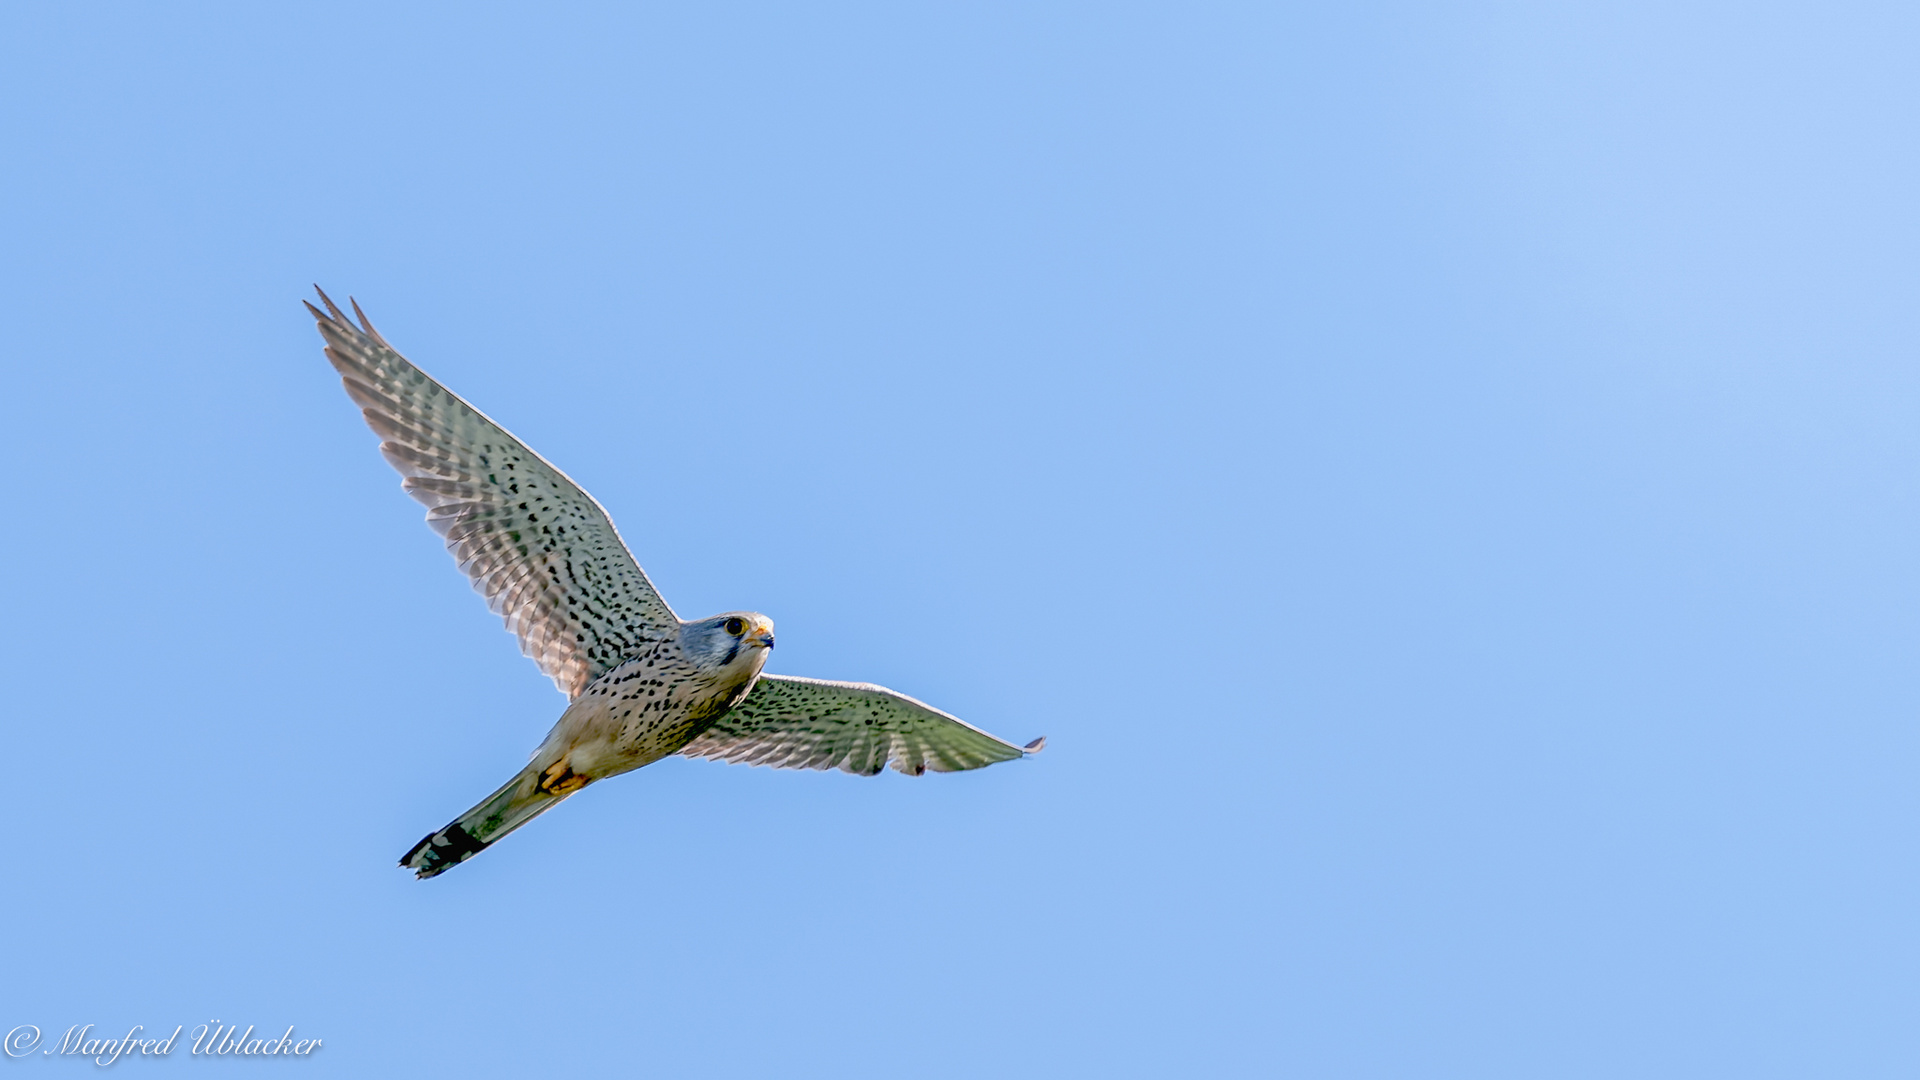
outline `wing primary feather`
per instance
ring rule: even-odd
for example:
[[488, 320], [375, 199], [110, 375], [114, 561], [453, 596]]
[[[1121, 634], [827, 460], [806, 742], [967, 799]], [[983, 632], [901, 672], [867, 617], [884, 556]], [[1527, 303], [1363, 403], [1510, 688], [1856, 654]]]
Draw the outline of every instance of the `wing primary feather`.
[[374, 340], [384, 346], [392, 348], [360, 308], [356, 299], [350, 296], [350, 303], [365, 333]]
[[315, 290], [331, 314], [334, 321], [339, 322], [345, 322], [345, 315], [316, 283]]

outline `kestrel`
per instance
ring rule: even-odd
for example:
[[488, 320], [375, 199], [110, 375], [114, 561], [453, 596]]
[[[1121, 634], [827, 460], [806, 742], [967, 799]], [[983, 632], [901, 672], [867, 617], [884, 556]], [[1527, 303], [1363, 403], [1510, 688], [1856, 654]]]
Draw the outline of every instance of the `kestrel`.
[[467, 859], [588, 785], [676, 754], [783, 768], [839, 769], [865, 776], [889, 765], [907, 775], [973, 769], [1040, 751], [1045, 738], [1018, 747], [907, 696], [879, 686], [762, 673], [775, 639], [770, 618], [744, 610], [683, 622], [658, 594], [598, 503], [554, 466], [398, 354], [354, 305], [358, 328], [321, 292], [325, 313], [308, 304], [326, 344], [325, 351], [410, 496], [429, 507], [426, 517], [471, 583], [519, 640], [522, 648], [570, 701], [525, 768], [488, 797], [414, 846], [399, 862], [425, 880]]

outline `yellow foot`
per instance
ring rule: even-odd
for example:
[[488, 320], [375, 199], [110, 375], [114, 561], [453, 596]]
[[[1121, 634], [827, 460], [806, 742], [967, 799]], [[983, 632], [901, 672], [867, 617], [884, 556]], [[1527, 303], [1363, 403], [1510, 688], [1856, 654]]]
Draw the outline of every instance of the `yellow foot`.
[[540, 790], [551, 795], [567, 795], [582, 788], [591, 782], [591, 778], [574, 772], [567, 757], [544, 770], [538, 785]]

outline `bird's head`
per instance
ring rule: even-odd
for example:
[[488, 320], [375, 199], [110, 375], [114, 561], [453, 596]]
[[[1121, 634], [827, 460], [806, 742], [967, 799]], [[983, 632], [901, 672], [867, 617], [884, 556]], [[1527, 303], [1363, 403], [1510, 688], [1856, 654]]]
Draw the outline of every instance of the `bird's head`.
[[682, 648], [687, 656], [700, 668], [715, 675], [735, 668], [742, 677], [757, 675], [774, 644], [773, 621], [766, 616], [752, 612], [730, 612], [684, 624], [681, 631]]

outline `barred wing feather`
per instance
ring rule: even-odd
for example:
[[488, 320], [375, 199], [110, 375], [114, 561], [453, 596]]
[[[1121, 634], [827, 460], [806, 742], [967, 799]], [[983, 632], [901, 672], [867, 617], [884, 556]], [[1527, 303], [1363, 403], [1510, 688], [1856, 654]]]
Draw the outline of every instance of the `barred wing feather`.
[[354, 305], [358, 328], [321, 292], [326, 313], [309, 306], [326, 341], [325, 352], [370, 427], [382, 438], [381, 452], [403, 478], [403, 489], [428, 508], [427, 518], [474, 587], [520, 640], [521, 648], [570, 700], [642, 643], [674, 634], [679, 622], [625, 547], [603, 507], [559, 470], [393, 350]]
[[1004, 741], [914, 699], [876, 685], [764, 674], [746, 698], [682, 751], [685, 756], [782, 768], [835, 769], [872, 776], [890, 763], [897, 771], [911, 775], [972, 769], [1038, 752], [1046, 740], [1038, 738], [1024, 748]]

